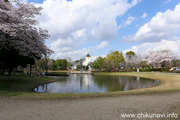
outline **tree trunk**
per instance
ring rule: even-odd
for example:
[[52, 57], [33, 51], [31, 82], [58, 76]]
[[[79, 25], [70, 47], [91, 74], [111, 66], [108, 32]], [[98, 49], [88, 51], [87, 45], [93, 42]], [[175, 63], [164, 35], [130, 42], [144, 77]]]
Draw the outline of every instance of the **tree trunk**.
[[32, 65], [30, 63], [30, 77], [32, 73]]
[[3, 75], [4, 75], [4, 69], [2, 69], [2, 72], [0, 74]]
[[46, 58], [46, 63], [45, 70], [46, 68], [46, 73], [48, 73], [48, 61], [46, 56], [45, 60]]
[[4, 64], [2, 64], [2, 72], [0, 74], [4, 75], [5, 69]]
[[15, 75], [16, 68], [14, 69], [13, 70], [13, 75]]
[[11, 68], [9, 66], [8, 71], [8, 81], [11, 77]]
[[2, 74], [3, 76], [5, 72], [5, 67], [3, 65]]
[[3, 75], [4, 75], [5, 69], [3, 67], [1, 72], [0, 70], [0, 74]]

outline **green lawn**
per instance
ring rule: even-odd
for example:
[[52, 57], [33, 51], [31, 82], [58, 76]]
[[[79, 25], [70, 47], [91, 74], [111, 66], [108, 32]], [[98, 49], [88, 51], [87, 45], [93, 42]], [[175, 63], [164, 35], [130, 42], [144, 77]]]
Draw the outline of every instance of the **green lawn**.
[[11, 92], [13, 96], [14, 95], [15, 95], [22, 92], [31, 93], [33, 93], [34, 86], [35, 87], [42, 84], [46, 83], [53, 82], [57, 81], [57, 79], [54, 79], [46, 77], [42, 77], [40, 78], [27, 76], [23, 74], [18, 74], [14, 76], [12, 76], [10, 80], [8, 80], [8, 76], [6, 75], [1, 75], [0, 78], [0, 95], [3, 96], [11, 96]]
[[152, 93], [167, 92], [171, 91], [180, 90], [180, 75], [176, 75], [157, 73], [146, 73], [126, 72], [117, 72], [115, 73], [95, 73], [98, 75], [119, 75], [136, 76], [154, 79], [160, 80], [161, 82], [162, 83], [157, 86], [153, 86], [155, 87], [141, 89], [126, 91], [122, 91], [107, 93], [37, 93], [33, 91], [34, 88], [39, 85], [46, 83], [58, 81], [60, 79], [56, 79], [45, 77], [38, 78], [36, 77], [31, 77], [21, 74], [20, 74], [13, 76], [12, 77], [9, 81], [7, 78], [9, 77], [7, 75], [1, 76], [0, 77], [0, 96], [2, 97], [6, 97], [25, 98], [68, 98], [91, 97], [98, 97], [111, 96], [115, 96], [131, 94], [143, 94]]
[[53, 82], [57, 80], [51, 78], [45, 77], [37, 78], [39, 77], [32, 77], [21, 74], [17, 74], [19, 75], [12, 76], [10, 80], [6, 79], [8, 78], [7, 75], [1, 76], [0, 77], [0, 90], [3, 91], [7, 91], [22, 92], [32, 92], [34, 87], [38, 85], [50, 82]]

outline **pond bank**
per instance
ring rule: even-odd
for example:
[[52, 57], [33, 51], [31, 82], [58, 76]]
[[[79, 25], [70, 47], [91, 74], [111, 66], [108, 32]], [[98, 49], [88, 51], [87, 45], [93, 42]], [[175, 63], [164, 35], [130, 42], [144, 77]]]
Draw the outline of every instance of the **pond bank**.
[[[43, 83], [57, 81], [57, 79], [43, 78], [35, 78], [32, 80], [31, 81], [29, 76], [28, 79], [26, 79], [20, 76], [15, 79], [19, 78], [18, 79], [19, 80], [15, 81], [13, 80], [11, 84], [11, 81], [9, 86], [9, 84], [4, 87], [9, 87], [15, 85], [15, 86], [11, 88], [6, 88], [9, 90], [5, 90], [1, 89], [0, 92], [0, 96], [3, 97], [19, 98], [42, 99], [46, 98], [51, 99], [64, 99], [84, 98], [88, 98], [105, 97], [120, 96], [125, 95], [144, 94], [168, 92], [180, 90], [180, 75], [176, 74], [177, 75], [172, 74], [156, 73], [148, 73], [124, 72], [117, 72], [115, 73], [94, 73], [97, 75], [115, 75], [132, 76], [136, 76], [141, 77], [154, 79], [162, 81], [160, 82], [162, 83], [158, 85], [150, 88], [139, 89], [126, 91], [111, 92], [105, 93], [50, 93], [52, 94], [46, 93], [40, 93], [32, 92], [32, 91], [34, 87]], [[20, 82], [19, 79], [20, 78], [21, 78]]]

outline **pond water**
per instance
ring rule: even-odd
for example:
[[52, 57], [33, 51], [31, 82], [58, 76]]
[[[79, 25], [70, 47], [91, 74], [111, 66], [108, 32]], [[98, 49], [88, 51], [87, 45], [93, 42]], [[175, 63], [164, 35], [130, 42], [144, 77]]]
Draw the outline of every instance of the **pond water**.
[[49, 93], [94, 93], [98, 92], [96, 93], [119, 91], [124, 91], [136, 89], [146, 88], [154, 86], [159, 84], [159, 81], [157, 80], [148, 79], [139, 77], [125, 76], [106, 76], [86, 74], [71, 74], [70, 76], [66, 77], [55, 77], [59, 79], [57, 82], [45, 84], [39, 86], [34, 89], [34, 91], [38, 92]]

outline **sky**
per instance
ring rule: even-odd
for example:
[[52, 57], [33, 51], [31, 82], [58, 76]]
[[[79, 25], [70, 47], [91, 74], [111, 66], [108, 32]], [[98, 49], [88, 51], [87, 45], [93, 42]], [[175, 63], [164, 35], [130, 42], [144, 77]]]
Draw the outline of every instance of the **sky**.
[[105, 56], [111, 51], [122, 51], [124, 54], [129, 51], [133, 51], [137, 54], [148, 54], [149, 51], [153, 50], [170, 49], [176, 54], [180, 55], [180, 0], [22, 0], [25, 2], [34, 4], [43, 8], [41, 12], [41, 16], [37, 16], [36, 19], [38, 19], [40, 27], [49, 31], [50, 37], [46, 42], [46, 45], [51, 48], [55, 52], [50, 57], [54, 59], [58, 59], [70, 57], [74, 61], [86, 56], [87, 52], [91, 55], [92, 59], [96, 59], [99, 56]]

